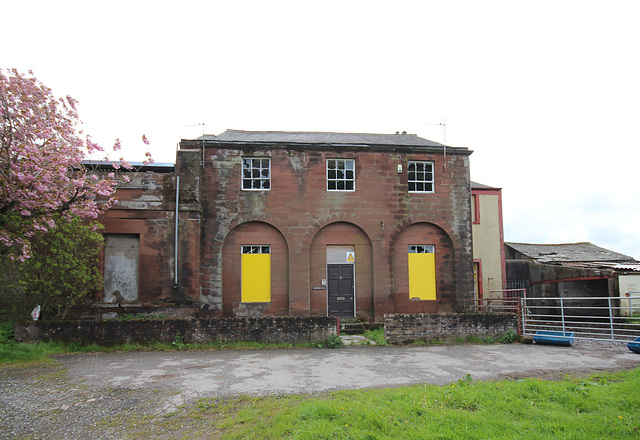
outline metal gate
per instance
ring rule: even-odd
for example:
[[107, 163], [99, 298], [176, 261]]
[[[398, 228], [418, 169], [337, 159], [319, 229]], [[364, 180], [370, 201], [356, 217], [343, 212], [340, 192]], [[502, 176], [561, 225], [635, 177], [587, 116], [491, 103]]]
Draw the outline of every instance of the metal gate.
[[520, 310], [521, 334], [532, 336], [538, 331], [545, 331], [562, 332], [562, 334], [573, 333], [576, 339], [593, 340], [605, 340], [623, 342], [629, 342], [640, 336], [640, 296], [629, 296], [623, 297], [576, 297], [554, 298], [528, 298], [524, 297], [520, 299]]

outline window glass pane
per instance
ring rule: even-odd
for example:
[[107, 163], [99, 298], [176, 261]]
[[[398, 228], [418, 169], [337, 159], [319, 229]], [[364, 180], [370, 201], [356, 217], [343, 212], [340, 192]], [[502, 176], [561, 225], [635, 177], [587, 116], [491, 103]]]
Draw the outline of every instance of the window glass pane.
[[409, 191], [420, 192], [433, 192], [433, 182], [434, 178], [433, 171], [433, 163], [431, 162], [410, 161], [408, 164], [408, 171], [407, 178]]
[[242, 248], [242, 253], [245, 254], [270, 254], [270, 245], [244, 245], [240, 248]]
[[327, 186], [328, 190], [354, 190], [355, 186], [355, 161], [350, 159], [329, 159], [327, 162], [327, 174], [328, 184]]
[[408, 248], [408, 252], [411, 253], [434, 253], [435, 248], [434, 245], [409, 245]]
[[259, 190], [270, 189], [270, 158], [243, 158], [242, 161], [243, 170], [242, 177], [242, 189], [247, 190]]

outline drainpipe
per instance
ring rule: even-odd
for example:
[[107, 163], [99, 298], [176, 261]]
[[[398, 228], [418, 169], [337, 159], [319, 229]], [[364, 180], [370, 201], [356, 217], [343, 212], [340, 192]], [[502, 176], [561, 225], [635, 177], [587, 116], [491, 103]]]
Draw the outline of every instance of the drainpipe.
[[180, 180], [180, 176], [176, 176], [177, 179], [176, 184], [176, 191], [175, 214], [175, 232], [174, 237], [175, 235], [174, 250], [174, 272], [175, 276], [174, 281], [174, 289], [178, 284], [178, 230], [179, 216], [178, 218], [179, 212], [179, 196]]

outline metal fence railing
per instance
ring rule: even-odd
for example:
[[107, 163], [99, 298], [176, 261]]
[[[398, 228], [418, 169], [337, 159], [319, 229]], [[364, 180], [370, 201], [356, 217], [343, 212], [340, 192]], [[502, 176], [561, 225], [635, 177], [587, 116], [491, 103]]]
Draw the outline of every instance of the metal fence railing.
[[572, 333], [576, 339], [595, 340], [606, 340], [624, 342], [629, 342], [640, 336], [640, 296], [631, 296], [627, 297], [577, 297], [555, 298], [521, 298], [520, 303], [521, 334], [534, 336], [538, 331], [562, 332], [562, 334]]
[[588, 340], [606, 340], [620, 342], [629, 342], [640, 337], [640, 292], [630, 292], [620, 297], [598, 297], [528, 298], [525, 289], [509, 289], [500, 291], [491, 291], [494, 297], [469, 300], [463, 304], [464, 310], [479, 312], [503, 312], [519, 314], [519, 334], [532, 337], [538, 332], [557, 332], [561, 335], [572, 333], [574, 338]]
[[520, 298], [526, 297], [526, 289], [522, 288], [515, 288], [517, 289], [494, 290], [491, 291], [491, 297], [468, 300], [466, 300], [463, 304], [464, 309], [469, 311], [484, 312], [502, 312], [519, 313], [520, 307]]

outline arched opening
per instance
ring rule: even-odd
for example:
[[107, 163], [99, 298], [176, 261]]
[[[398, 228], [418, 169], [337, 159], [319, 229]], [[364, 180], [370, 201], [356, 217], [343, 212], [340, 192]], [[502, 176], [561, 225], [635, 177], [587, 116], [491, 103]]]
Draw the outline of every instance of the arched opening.
[[279, 230], [270, 224], [255, 221], [241, 224], [229, 232], [224, 241], [222, 251], [222, 291], [223, 313], [224, 317], [243, 316], [289, 316], [289, 295], [288, 291], [289, 277], [289, 254], [287, 242]]
[[453, 311], [455, 303], [455, 257], [452, 241], [446, 232], [436, 225], [424, 222], [410, 225], [401, 231], [396, 238], [393, 245], [394, 297], [394, 308], [396, 313], [426, 313], [449, 312]]
[[310, 267], [309, 271], [311, 280], [310, 307], [310, 315], [325, 315], [345, 317], [359, 317], [367, 319], [373, 316], [373, 279], [372, 246], [370, 239], [364, 231], [356, 225], [346, 222], [337, 222], [328, 225], [319, 230], [312, 241], [310, 251]]

